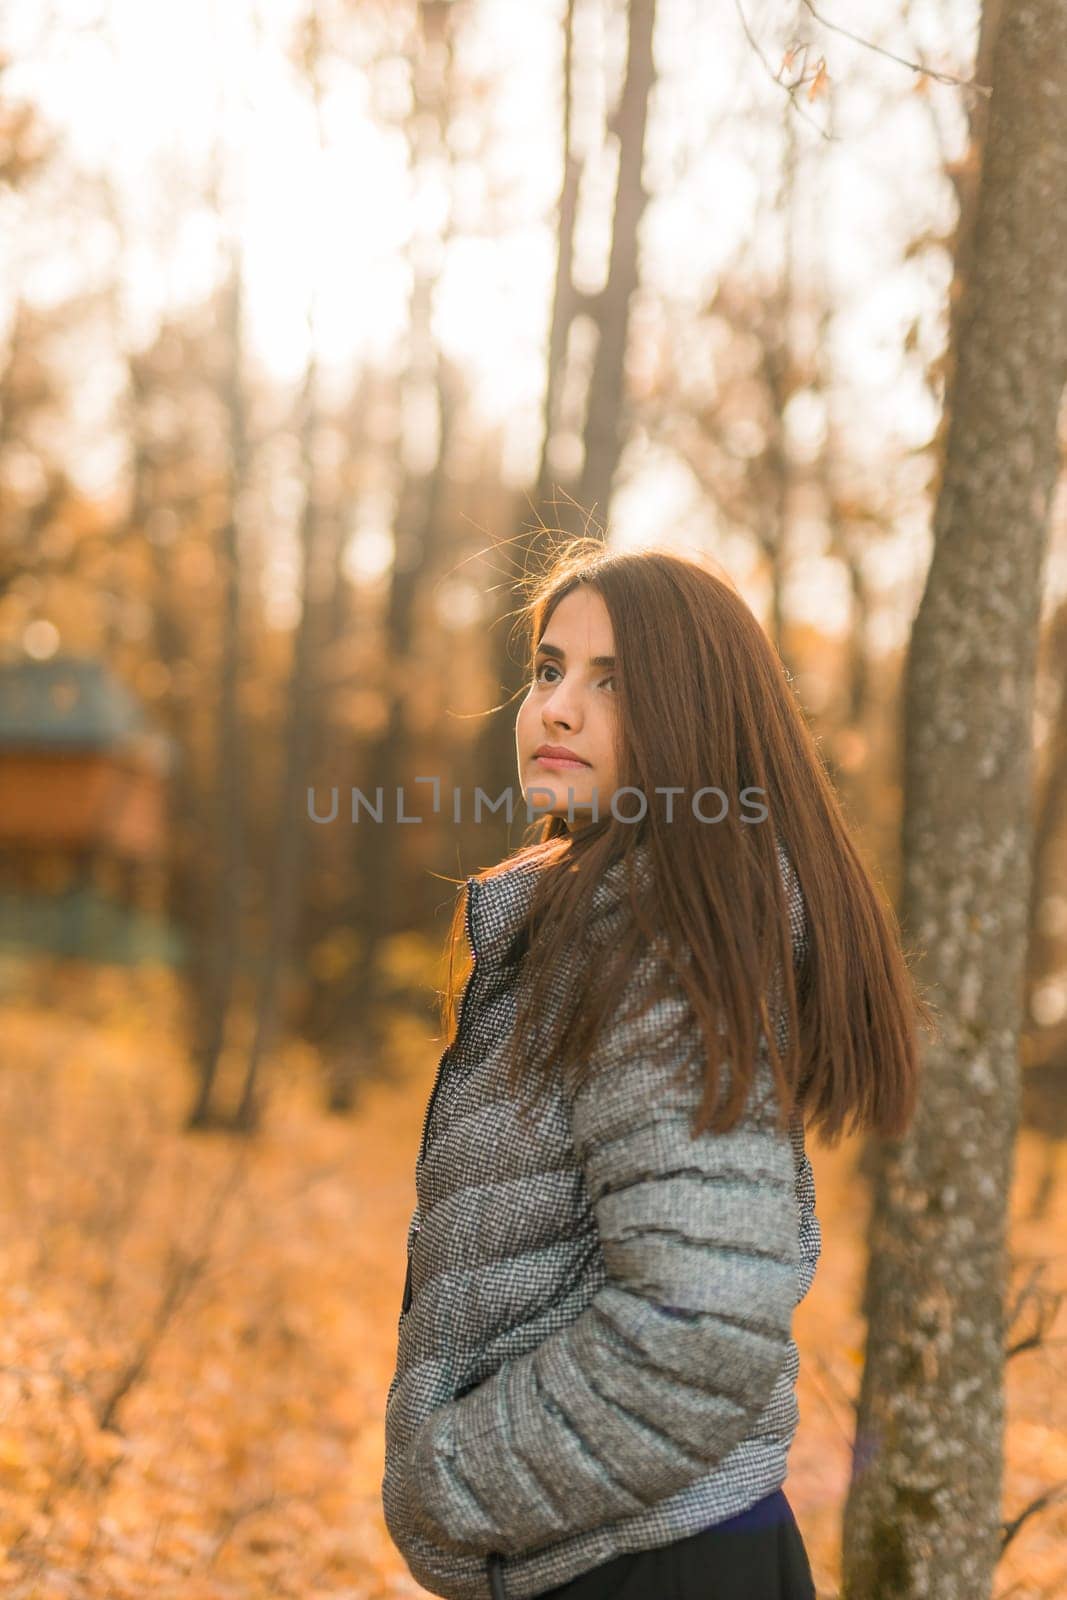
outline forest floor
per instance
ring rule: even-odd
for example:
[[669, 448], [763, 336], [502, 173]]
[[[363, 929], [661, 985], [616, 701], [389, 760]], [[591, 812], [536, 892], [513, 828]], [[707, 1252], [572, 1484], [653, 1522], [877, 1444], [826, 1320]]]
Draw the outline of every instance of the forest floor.
[[[429, 1022], [399, 1019], [381, 1073], [361, 1087], [358, 1115], [326, 1115], [315, 1053], [293, 1045], [274, 1061], [265, 1123], [253, 1140], [181, 1130], [192, 1092], [173, 993], [162, 979], [132, 985], [118, 974], [96, 978], [79, 1004], [5, 1003], [0, 1097], [6, 1225], [0, 1245], [0, 1590], [8, 1600], [257, 1600], [261, 1597], [364, 1600], [423, 1595], [388, 1538], [379, 1501], [384, 1401], [393, 1369], [415, 1151], [438, 1052]], [[801, 1419], [785, 1486], [809, 1551], [820, 1600], [838, 1596], [840, 1521], [849, 1472], [852, 1407], [862, 1364], [861, 1296], [867, 1202], [854, 1140], [828, 1152], [809, 1140], [824, 1245], [815, 1283], [796, 1315]], [[1063, 1305], [1043, 1344], [1008, 1362], [1005, 1520], [1067, 1478], [1067, 1392]], [[1067, 1216], [1067, 1145], [1024, 1128], [1018, 1146], [1011, 1209], [1016, 1291], [1036, 1267], [1045, 1294], [1063, 1289]], [[1052, 1600], [1067, 1593], [1067, 1504], [1061, 1496], [1025, 1523], [998, 1566], [996, 1600]], [[1034, 1326], [1033, 1301], [1012, 1341]]]

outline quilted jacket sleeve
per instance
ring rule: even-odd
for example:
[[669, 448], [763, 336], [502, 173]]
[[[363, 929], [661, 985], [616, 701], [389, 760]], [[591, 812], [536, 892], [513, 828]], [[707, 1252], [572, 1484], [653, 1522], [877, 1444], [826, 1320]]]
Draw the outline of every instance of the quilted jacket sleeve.
[[821, 1251], [821, 1226], [815, 1209], [816, 1199], [813, 1170], [805, 1149], [802, 1117], [796, 1110], [791, 1120], [790, 1131], [797, 1161], [798, 1176], [796, 1185], [799, 1203], [799, 1235], [800, 1257], [798, 1265], [797, 1304], [805, 1297], [811, 1288]]
[[[608, 1279], [578, 1318], [471, 1390], [432, 1413], [415, 1437], [409, 1466], [413, 1520], [426, 1537], [447, 1550], [523, 1553], [641, 1510], [707, 1474], [746, 1436], [767, 1401], [786, 1356], [801, 1267], [793, 1154], [789, 1134], [778, 1134], [767, 1112], [747, 1112], [729, 1133], [689, 1132], [700, 1086], [695, 1072], [684, 1088], [670, 1080], [684, 1051], [654, 1062], [650, 1046], [688, 1005], [676, 979], [673, 990], [637, 1020], [619, 1020], [605, 1029], [590, 1079], [572, 1102], [572, 1131], [598, 1227]], [[773, 1080], [762, 1063], [754, 1087], [761, 1095]]]

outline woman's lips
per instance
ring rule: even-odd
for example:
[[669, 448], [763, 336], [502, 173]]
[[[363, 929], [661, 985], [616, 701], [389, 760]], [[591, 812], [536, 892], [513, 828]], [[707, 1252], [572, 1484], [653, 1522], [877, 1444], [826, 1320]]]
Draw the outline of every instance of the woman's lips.
[[557, 768], [563, 770], [574, 770], [587, 768], [589, 763], [582, 761], [553, 756], [541, 755], [534, 758], [539, 764], [549, 768]]

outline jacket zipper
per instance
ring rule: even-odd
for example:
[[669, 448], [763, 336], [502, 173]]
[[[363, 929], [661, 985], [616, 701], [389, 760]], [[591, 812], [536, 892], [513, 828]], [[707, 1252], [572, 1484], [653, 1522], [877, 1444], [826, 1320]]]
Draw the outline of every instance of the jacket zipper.
[[[458, 1046], [461, 1033], [464, 1010], [473, 982], [477, 966], [477, 957], [474, 947], [471, 911], [474, 897], [477, 890], [477, 880], [472, 880], [468, 885], [465, 913], [465, 923], [468, 941], [472, 954], [472, 967], [461, 998], [456, 1033], [452, 1044]], [[424, 1117], [417, 1162], [421, 1163], [425, 1153], [428, 1132], [433, 1108], [444, 1074], [444, 1066], [452, 1045], [445, 1048], [439, 1061], [434, 1083]]]
[[[477, 959], [474, 949], [471, 908], [476, 885], [472, 881], [468, 886], [465, 920], [467, 935], [472, 954], [473, 963], [461, 1000], [454, 1044], [458, 1044], [462, 1025], [464, 1007], [474, 979]], [[444, 1074], [444, 1067], [451, 1045], [442, 1052], [438, 1065], [434, 1083], [425, 1112], [416, 1167], [420, 1164], [424, 1156], [433, 1106]], [[401, 1317], [408, 1312], [412, 1297], [412, 1250], [416, 1239], [412, 1238], [407, 1254], [406, 1271], [402, 1294]]]
[[489, 1580], [492, 1600], [506, 1600], [506, 1594], [502, 1567], [503, 1561], [503, 1555], [497, 1552], [489, 1552], [486, 1561], [487, 1573]]

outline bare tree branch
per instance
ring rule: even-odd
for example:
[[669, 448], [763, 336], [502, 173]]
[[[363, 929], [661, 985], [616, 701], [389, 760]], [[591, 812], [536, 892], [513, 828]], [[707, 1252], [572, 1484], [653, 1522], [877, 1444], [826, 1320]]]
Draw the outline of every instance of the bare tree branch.
[[[827, 141], [837, 141], [840, 137], [819, 126], [806, 112], [797, 99], [797, 90], [810, 82], [809, 98], [813, 97], [826, 71], [825, 59], [820, 57], [813, 72], [809, 72], [806, 61], [807, 45], [793, 47], [788, 50], [778, 71], [774, 71], [749, 25], [740, 0], [733, 0], [745, 37], [772, 80], [785, 90], [798, 113]], [[857, 34], [822, 15], [810, 0], [800, 0], [811, 17], [822, 26], [904, 67], [914, 73], [943, 84], [957, 86], [969, 92], [971, 96], [983, 95], [988, 99], [991, 93], [991, 85], [981, 83], [975, 78], [966, 78], [931, 67], [924, 62], [911, 60]], [[804, 67], [799, 77], [790, 82], [783, 80], [782, 72], [793, 63], [798, 53], [804, 56]]]
[[1002, 1537], [1000, 1547], [1001, 1555], [1028, 1519], [1042, 1509], [1062, 1498], [1067, 1498], [1067, 1479], [1053, 1485], [1030, 1501], [1015, 1518], [1002, 1524]]
[[[793, 82], [784, 82], [781, 76], [782, 67], [775, 73], [761, 47], [751, 31], [740, 0], [734, 0], [735, 5], [741, 25], [747, 40], [773, 82], [785, 89], [798, 114], [827, 141], [836, 141], [840, 137], [823, 128], [809, 116], [797, 99], [796, 90], [809, 80], [806, 70]], [[783, 62], [783, 67], [792, 61], [793, 53], [789, 52]]]
[[990, 97], [992, 86], [979, 83], [973, 78], [963, 79], [953, 74], [939, 71], [921, 62], [913, 62], [883, 47], [863, 38], [822, 16], [809, 0], [801, 0], [812, 17], [823, 26], [862, 46], [891, 60], [915, 73], [927, 76], [940, 83], [959, 86]]
[[1050, 1342], [1047, 1337], [1049, 1329], [1054, 1326], [1064, 1295], [1039, 1283], [1049, 1263], [1043, 1259], [1034, 1264], [1024, 1284], [1007, 1309], [1006, 1325], [1010, 1331], [1029, 1302], [1033, 1302], [1035, 1309], [1035, 1325], [1031, 1332], [1006, 1346], [1005, 1360], [1025, 1351], [1044, 1346]]

